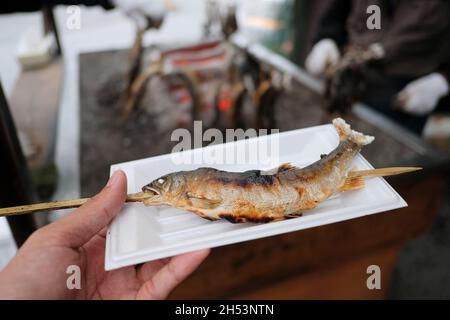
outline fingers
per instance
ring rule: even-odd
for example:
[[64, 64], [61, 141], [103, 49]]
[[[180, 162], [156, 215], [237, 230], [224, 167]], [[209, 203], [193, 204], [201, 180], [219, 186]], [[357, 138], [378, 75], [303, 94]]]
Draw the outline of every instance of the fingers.
[[122, 171], [117, 171], [110, 179], [108, 183], [101, 192], [94, 197], [85, 204], [67, 216], [51, 224], [44, 228], [43, 233], [50, 235], [51, 239], [58, 244], [76, 248], [81, 246], [91, 239], [95, 235], [105, 228], [120, 211], [126, 198], [126, 192], [127, 188], [126, 177]]
[[150, 279], [170, 261], [170, 257], [169, 259], [162, 259], [145, 263], [139, 267], [137, 269], [137, 276], [139, 280], [143, 283]]
[[394, 100], [393, 105], [394, 110], [398, 110], [414, 115], [419, 116], [424, 115], [432, 111], [433, 107], [433, 103], [429, 100], [424, 100], [420, 97], [416, 96], [407, 88], [399, 93]]
[[190, 275], [204, 260], [209, 255], [210, 249], [206, 249], [184, 254], [171, 258], [169, 262], [155, 274], [143, 284], [137, 295], [136, 299], [165, 299], [175, 287]]
[[393, 108], [399, 110], [404, 110], [408, 104], [409, 97], [408, 96], [407, 92], [403, 91], [401, 91], [395, 98], [393, 102]]
[[422, 116], [428, 114], [433, 111], [442, 97], [448, 94], [449, 90], [448, 82], [444, 76], [438, 73], [434, 73], [424, 76], [411, 82], [400, 92], [396, 98], [396, 104], [400, 106], [401, 110], [414, 115]]
[[336, 65], [340, 59], [340, 53], [338, 48], [336, 44], [333, 40], [329, 39], [323, 39], [316, 44], [312, 49], [305, 62], [305, 67], [308, 72], [316, 76], [321, 75], [325, 73], [328, 67]]

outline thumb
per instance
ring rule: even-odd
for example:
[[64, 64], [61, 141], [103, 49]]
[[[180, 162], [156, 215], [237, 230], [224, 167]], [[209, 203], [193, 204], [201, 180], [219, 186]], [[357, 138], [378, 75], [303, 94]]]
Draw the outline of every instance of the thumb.
[[115, 216], [120, 212], [126, 198], [127, 191], [126, 174], [122, 171], [116, 171], [102, 191], [72, 213], [65, 217], [47, 226], [45, 232], [56, 237], [59, 245], [77, 248], [83, 245], [110, 223]]
[[409, 98], [409, 94], [407, 90], [404, 89], [398, 93], [393, 99], [392, 105], [395, 110], [401, 110], [406, 109], [408, 104]]

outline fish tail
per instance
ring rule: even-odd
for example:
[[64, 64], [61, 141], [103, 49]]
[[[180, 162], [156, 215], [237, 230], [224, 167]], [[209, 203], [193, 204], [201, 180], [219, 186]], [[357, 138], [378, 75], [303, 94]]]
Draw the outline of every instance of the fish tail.
[[349, 177], [345, 179], [344, 183], [339, 189], [340, 192], [348, 191], [353, 190], [357, 190], [363, 188], [365, 185], [364, 179], [361, 177]]
[[374, 140], [374, 136], [365, 135], [361, 133], [351, 129], [350, 125], [345, 122], [346, 121], [341, 118], [337, 118], [332, 121], [332, 122], [338, 134], [341, 141], [348, 140], [349, 140], [361, 146], [363, 146], [369, 144]]

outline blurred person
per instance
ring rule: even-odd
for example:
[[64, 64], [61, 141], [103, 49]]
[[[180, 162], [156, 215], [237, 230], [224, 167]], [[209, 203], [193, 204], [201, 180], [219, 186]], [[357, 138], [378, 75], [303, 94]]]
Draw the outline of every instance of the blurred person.
[[[366, 80], [366, 89], [361, 100], [373, 108], [386, 115], [420, 136], [423, 130], [429, 115], [436, 109], [448, 109], [449, 99], [450, 53], [450, 1], [446, 0], [413, 1], [403, 0], [333, 0], [321, 19], [315, 39], [315, 43], [305, 61], [306, 70], [314, 75], [323, 75], [329, 67], [335, 66], [352, 47], [368, 49], [375, 44], [383, 49], [384, 55], [376, 64], [372, 64], [372, 69]], [[367, 25], [367, 20], [372, 14], [368, 7], [376, 4], [380, 9], [381, 29], [370, 29]]]
[[[209, 250], [202, 250], [139, 265], [126, 267], [111, 271], [104, 270], [105, 249], [105, 238], [108, 225], [121, 210], [127, 194], [126, 175], [120, 170], [112, 176], [104, 189], [97, 195], [72, 213], [38, 230], [30, 236], [11, 261], [0, 273], [0, 299], [164, 299], [181, 282], [195, 270], [208, 255]], [[69, 275], [67, 271], [69, 266], [79, 266], [81, 289], [69, 289], [67, 283]]]

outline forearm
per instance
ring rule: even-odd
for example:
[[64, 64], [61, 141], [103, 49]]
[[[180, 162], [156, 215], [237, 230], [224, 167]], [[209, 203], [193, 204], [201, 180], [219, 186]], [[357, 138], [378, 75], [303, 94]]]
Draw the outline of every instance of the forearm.
[[418, 2], [415, 10], [408, 1], [398, 2], [396, 9], [396, 14], [389, 27], [386, 31], [381, 41], [386, 51], [386, 59], [402, 59], [402, 57], [439, 57], [438, 52], [443, 51], [443, 46], [448, 40], [449, 29], [448, 20], [448, 13], [450, 9], [450, 2], [444, 0], [442, 1]]
[[334, 40], [339, 47], [343, 47], [347, 43], [347, 39], [346, 22], [351, 10], [351, 0], [333, 0], [320, 20], [317, 32], [315, 38], [314, 43], [327, 38]]

